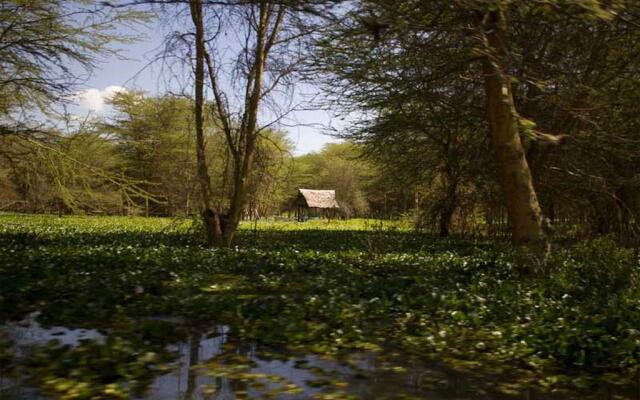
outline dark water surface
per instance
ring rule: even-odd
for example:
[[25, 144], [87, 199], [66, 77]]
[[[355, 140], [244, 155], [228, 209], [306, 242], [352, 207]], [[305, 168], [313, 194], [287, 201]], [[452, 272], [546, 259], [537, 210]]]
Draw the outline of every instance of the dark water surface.
[[[542, 393], [529, 389], [520, 389], [510, 393], [501, 392], [499, 382], [480, 376], [457, 373], [441, 365], [423, 363], [405, 355], [382, 356], [377, 353], [355, 353], [340, 361], [309, 354], [300, 354], [263, 348], [255, 343], [233, 343], [233, 337], [226, 326], [216, 326], [207, 331], [191, 331], [187, 339], [168, 345], [166, 349], [176, 355], [170, 370], [155, 379], [141, 399], [223, 400], [241, 397], [257, 398], [307, 399], [314, 398], [339, 399], [349, 398], [368, 399], [423, 399], [442, 400], [465, 399], [521, 399], [525, 400], [546, 399], [579, 399], [587, 397], [601, 399], [640, 399], [637, 388], [601, 388], [598, 393]], [[1, 326], [0, 333], [12, 340], [14, 353], [18, 358], [33, 348], [45, 345], [53, 340], [71, 347], [77, 346], [85, 340], [103, 343], [107, 337], [96, 329], [73, 329], [57, 326], [44, 328], [32, 316], [22, 321]], [[47, 399], [38, 390], [0, 375], [0, 399]], [[237, 355], [249, 362], [245, 371], [238, 374], [226, 372], [238, 366], [231, 361]], [[182, 324], [181, 320], [157, 318], [167, 323]], [[211, 363], [225, 353], [228, 357]], [[389, 358], [393, 358], [393, 367], [389, 367]]]

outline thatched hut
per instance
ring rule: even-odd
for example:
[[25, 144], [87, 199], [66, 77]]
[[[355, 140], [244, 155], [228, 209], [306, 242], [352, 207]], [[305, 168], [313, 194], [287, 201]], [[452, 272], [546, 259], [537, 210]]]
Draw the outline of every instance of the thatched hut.
[[329, 218], [333, 217], [335, 215], [335, 211], [340, 208], [336, 198], [335, 190], [322, 190], [298, 189], [298, 195], [296, 199], [295, 208], [296, 219], [299, 221], [303, 221], [314, 215]]

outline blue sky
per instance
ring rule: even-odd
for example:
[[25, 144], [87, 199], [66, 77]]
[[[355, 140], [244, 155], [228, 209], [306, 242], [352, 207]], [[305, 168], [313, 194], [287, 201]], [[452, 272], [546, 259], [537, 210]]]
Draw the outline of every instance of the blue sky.
[[[168, 91], [159, 63], [149, 65], [150, 62], [161, 49], [165, 33], [160, 27], [158, 23], [152, 23], [146, 26], [137, 26], [134, 30], [127, 28], [125, 33], [140, 34], [143, 38], [135, 43], [124, 45], [119, 45], [120, 57], [112, 57], [103, 60], [85, 83], [83, 89], [78, 98], [78, 107], [74, 107], [74, 113], [82, 115], [89, 113], [96, 115], [104, 115], [110, 112], [109, 107], [105, 105], [104, 98], [119, 90], [130, 89], [142, 90], [151, 95], [160, 94]], [[328, 132], [328, 127], [335, 129], [345, 124], [331, 116], [328, 112], [320, 110], [294, 111], [281, 128], [288, 132], [289, 137], [295, 145], [295, 154], [298, 155], [320, 150], [324, 144], [337, 140], [321, 132]], [[297, 97], [304, 98], [308, 95], [318, 93], [317, 89], [308, 85], [303, 85], [298, 87]]]

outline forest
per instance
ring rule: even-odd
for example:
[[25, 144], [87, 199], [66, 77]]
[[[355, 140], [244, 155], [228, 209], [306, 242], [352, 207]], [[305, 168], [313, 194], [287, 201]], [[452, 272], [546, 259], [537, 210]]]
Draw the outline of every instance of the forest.
[[[640, 3], [633, 0], [117, 0], [0, 0], [0, 399], [515, 399], [639, 399], [640, 333]], [[112, 86], [96, 89], [105, 79]]]

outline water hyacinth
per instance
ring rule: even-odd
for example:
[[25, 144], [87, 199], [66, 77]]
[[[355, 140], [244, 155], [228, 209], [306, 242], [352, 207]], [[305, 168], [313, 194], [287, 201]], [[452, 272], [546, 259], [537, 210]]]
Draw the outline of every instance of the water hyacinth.
[[[509, 250], [482, 242], [442, 241], [406, 230], [394, 229], [386, 237], [392, 252], [374, 254], [367, 251], [366, 231], [354, 228], [354, 221], [320, 229], [292, 224], [275, 229], [272, 221], [259, 227], [259, 235], [240, 230], [237, 247], [226, 250], [207, 249], [187, 225], [151, 218], [14, 216], [1, 215], [0, 224], [0, 282], [0, 315], [4, 321], [17, 320], [38, 310], [42, 324], [95, 328], [119, 339], [109, 345], [135, 350], [135, 357], [118, 356], [122, 374], [102, 389], [115, 392], [126, 386], [128, 368], [144, 365], [140, 376], [146, 376], [171, 358], [163, 353], [165, 343], [186, 333], [175, 332], [161, 339], [151, 330], [131, 323], [152, 316], [179, 317], [193, 326], [224, 324], [237, 341], [261, 343], [338, 358], [356, 352], [389, 349], [425, 360], [440, 360], [452, 368], [483, 370], [484, 375], [508, 365], [510, 373], [499, 379], [526, 387], [544, 382], [544, 389], [575, 388], [574, 379], [581, 376], [580, 384], [588, 388], [598, 387], [602, 371], [607, 371], [608, 381], [626, 382], [640, 361], [638, 281], [638, 258], [632, 251], [612, 249], [608, 243], [597, 242], [559, 251], [553, 257], [549, 276], [520, 277]], [[45, 381], [71, 379], [59, 369], [46, 369], [47, 357], [40, 359], [34, 382], [47, 387]], [[608, 262], [591, 257], [599, 247], [605, 247]], [[7, 358], [7, 346], [0, 335], [0, 357]], [[541, 379], [571, 372], [570, 378]], [[3, 362], [19, 371], [19, 361]], [[593, 268], [601, 280], [589, 278]], [[78, 366], [86, 359], [77, 356]], [[157, 358], [144, 357], [153, 352]]]

